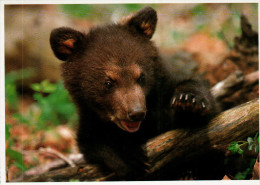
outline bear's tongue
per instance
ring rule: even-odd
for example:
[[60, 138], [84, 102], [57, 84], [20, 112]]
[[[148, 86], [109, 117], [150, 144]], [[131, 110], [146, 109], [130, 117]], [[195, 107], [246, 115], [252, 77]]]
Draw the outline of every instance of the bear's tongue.
[[130, 132], [134, 132], [138, 131], [139, 127], [140, 127], [141, 121], [137, 122], [129, 122], [121, 121], [121, 125], [126, 129], [126, 131]]

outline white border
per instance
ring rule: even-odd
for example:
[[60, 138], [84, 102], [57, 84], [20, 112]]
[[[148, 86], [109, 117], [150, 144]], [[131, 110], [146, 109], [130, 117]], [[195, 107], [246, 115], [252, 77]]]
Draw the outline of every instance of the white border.
[[5, 103], [4, 105], [5, 99], [5, 92], [4, 90], [5, 88], [4, 83], [5, 85], [4, 76], [4, 68], [5, 70], [4, 63], [4, 3], [2, 2], [0, 2], [0, 111], [1, 109], [0, 114], [0, 184], [5, 184], [6, 177], [5, 174]]
[[[17, 183], [6, 183], [5, 162], [5, 106], [4, 101], [5, 103], [4, 83], [5, 85], [4, 76], [4, 15], [4, 5], [13, 4], [115, 4], [138, 3], [145, 4], [160, 3], [259, 3], [259, 0], [252, 0], [248, 1], [242, 0], [221, 0], [215, 1], [195, 0], [177, 0], [173, 1], [167, 0], [142, 0], [140, 3], [140, 0], [134, 0], [130, 1], [126, 0], [99, 0], [101, 1], [93, 0], [39, 0], [38, 1], [32, 0], [0, 0], [0, 184], [3, 185], [8, 184], [39, 185], [37, 184], [43, 185], [39, 182], [35, 183], [23, 183], [25, 182]], [[95, 185], [96, 184], [132, 184], [140, 184], [144, 185], [148, 184], [159, 185], [170, 185], [168, 184], [181, 185], [193, 184], [206, 185], [210, 184], [213, 185], [217, 185], [221, 184], [226, 185], [235, 185], [239, 184], [244, 185], [260, 185], [260, 180], [255, 180], [231, 181], [225, 180], [227, 181], [159, 181], [123, 182], [73, 182], [73, 184], [79, 184], [86, 183]], [[71, 184], [71, 182], [54, 182], [53, 184]], [[259, 21], [259, 11], [260, 9], [258, 4], [258, 23]], [[259, 23], [258, 26], [260, 28]]]
[[135, 3], [140, 4], [165, 3], [257, 3], [260, 1], [258, 0], [217, 0], [219, 1], [211, 0], [164, 0], [117, 0], [70, 0], [37, 0], [39, 1], [31, 0], [2, 0], [4, 4], [118, 4]]

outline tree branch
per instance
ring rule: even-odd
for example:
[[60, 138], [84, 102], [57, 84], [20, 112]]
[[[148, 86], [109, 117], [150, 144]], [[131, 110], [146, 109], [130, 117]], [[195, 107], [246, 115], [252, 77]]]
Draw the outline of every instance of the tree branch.
[[237, 90], [242, 89], [246, 89], [255, 84], [259, 81], [259, 71], [256, 71], [246, 75], [243, 74], [243, 72], [238, 70], [231, 74], [224, 80], [220, 82], [219, 82], [214, 86], [211, 88], [211, 92], [215, 98], [219, 100], [231, 95], [235, 93]]
[[[185, 157], [188, 158], [200, 152], [201, 154], [209, 148], [203, 148], [204, 143], [208, 143], [205, 145], [218, 150], [227, 150], [227, 146], [233, 141], [238, 141], [253, 135], [258, 131], [259, 117], [259, 100], [253, 100], [253, 101], [246, 103], [226, 111], [220, 114], [216, 117], [206, 126], [202, 128], [195, 130], [190, 130], [178, 129], [167, 132], [150, 140], [144, 145], [143, 149], [147, 152], [147, 156], [152, 167], [150, 169], [148, 173], [152, 173], [159, 169], [168, 163], [174, 160], [177, 164], [180, 158], [185, 154]], [[195, 139], [197, 143], [201, 147], [199, 151], [194, 148], [191, 144]]]

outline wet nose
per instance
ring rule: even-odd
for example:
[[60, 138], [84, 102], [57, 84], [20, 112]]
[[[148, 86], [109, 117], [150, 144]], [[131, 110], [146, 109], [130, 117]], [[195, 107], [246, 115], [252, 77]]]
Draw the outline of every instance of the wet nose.
[[147, 111], [142, 110], [138, 109], [140, 110], [134, 110], [128, 113], [129, 117], [131, 120], [132, 121], [141, 121], [145, 118], [146, 112]]

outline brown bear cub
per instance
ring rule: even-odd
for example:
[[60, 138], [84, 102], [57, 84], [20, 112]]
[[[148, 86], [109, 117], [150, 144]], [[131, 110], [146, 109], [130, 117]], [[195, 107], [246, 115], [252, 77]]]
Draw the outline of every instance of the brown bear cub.
[[[86, 34], [69, 28], [64, 27], [53, 30], [50, 37], [51, 46], [57, 58], [66, 62], [62, 64], [64, 83], [77, 107], [80, 118], [77, 139], [79, 147], [87, 162], [101, 164], [112, 170], [123, 179], [133, 180], [136, 176], [141, 176], [145, 168], [140, 146], [149, 139], [168, 130], [178, 128], [193, 129], [207, 123], [218, 111], [217, 103], [211, 95], [207, 86], [199, 79], [183, 75], [181, 69], [175, 68], [174, 61], [166, 62], [161, 61], [157, 49], [150, 40], [154, 33], [157, 21], [156, 11], [150, 7], [146, 7], [118, 24], [112, 24], [94, 28]], [[160, 174], [157, 179], [171, 179]]]

